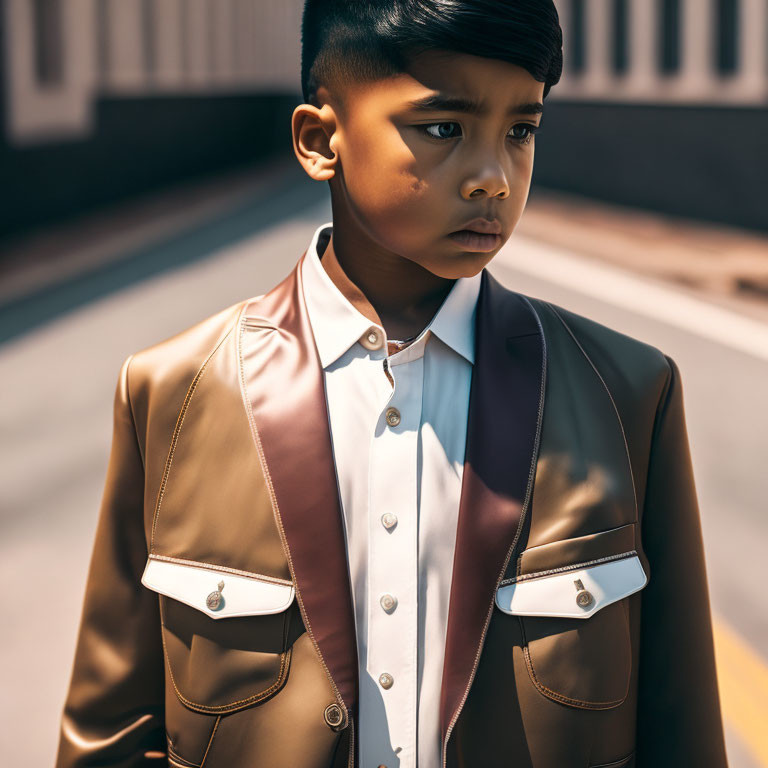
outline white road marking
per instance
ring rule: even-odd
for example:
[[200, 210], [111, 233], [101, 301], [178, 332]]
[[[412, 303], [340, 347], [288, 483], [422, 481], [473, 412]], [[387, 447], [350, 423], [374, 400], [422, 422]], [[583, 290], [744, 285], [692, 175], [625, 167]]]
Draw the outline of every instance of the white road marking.
[[674, 326], [763, 360], [768, 361], [768, 325], [707, 302], [619, 267], [598, 263], [565, 250], [516, 235], [505, 244], [494, 260], [506, 267], [571, 289], [579, 293]]

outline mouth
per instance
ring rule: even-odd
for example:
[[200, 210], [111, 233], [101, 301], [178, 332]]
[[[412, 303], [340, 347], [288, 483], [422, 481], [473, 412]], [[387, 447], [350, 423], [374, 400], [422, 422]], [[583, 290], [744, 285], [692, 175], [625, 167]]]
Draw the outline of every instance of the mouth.
[[468, 229], [463, 229], [452, 233], [447, 236], [464, 250], [479, 252], [487, 252], [492, 251], [499, 247], [501, 243], [501, 235], [495, 233], [491, 234], [487, 233], [483, 233]]

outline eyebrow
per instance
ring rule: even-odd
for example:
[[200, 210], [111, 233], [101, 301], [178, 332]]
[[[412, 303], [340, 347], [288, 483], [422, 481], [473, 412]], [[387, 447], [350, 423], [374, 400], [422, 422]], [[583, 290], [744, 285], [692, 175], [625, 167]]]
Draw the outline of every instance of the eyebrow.
[[[467, 98], [450, 96], [439, 92], [407, 102], [407, 107], [419, 112], [436, 111], [453, 111], [479, 115], [487, 111], [482, 104]], [[543, 104], [539, 102], [530, 102], [510, 106], [506, 114], [525, 114], [534, 115], [543, 113]]]

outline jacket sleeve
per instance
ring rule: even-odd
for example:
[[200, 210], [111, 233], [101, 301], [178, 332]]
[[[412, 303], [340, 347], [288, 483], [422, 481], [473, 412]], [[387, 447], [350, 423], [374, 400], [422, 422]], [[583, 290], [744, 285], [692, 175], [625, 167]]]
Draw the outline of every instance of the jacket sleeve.
[[115, 394], [112, 444], [93, 548], [91, 556], [71, 678], [62, 714], [56, 768], [80, 768], [86, 766], [110, 766], [124, 768], [165, 765], [164, 700], [164, 666], [157, 596], [140, 583], [147, 556], [143, 509], [144, 469], [133, 418], [128, 385], [130, 355], [122, 365]]
[[710, 607], [700, 519], [684, 411], [684, 403], [679, 369], [673, 359], [665, 355], [670, 371], [655, 417], [642, 522], [642, 542], [650, 567], [649, 581], [642, 596], [637, 735], [637, 768], [660, 768], [687, 765], [703, 768], [725, 768], [727, 764], [716, 673]]

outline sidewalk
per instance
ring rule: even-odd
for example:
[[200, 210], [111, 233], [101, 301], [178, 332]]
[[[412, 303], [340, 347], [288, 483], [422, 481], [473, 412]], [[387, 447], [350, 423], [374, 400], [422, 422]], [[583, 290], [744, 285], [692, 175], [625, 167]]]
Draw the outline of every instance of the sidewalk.
[[535, 240], [569, 249], [585, 256], [680, 286], [704, 299], [734, 311], [768, 323], [768, 235], [628, 208], [546, 190], [533, 190], [516, 232]]

